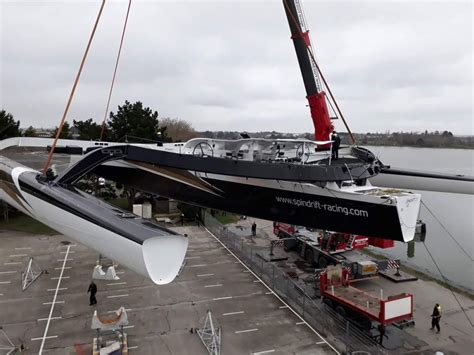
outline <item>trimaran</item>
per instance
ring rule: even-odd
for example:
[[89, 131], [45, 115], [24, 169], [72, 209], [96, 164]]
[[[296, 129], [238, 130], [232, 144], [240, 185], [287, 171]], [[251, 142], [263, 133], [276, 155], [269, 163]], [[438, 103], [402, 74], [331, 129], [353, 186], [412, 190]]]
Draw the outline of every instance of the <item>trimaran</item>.
[[[21, 211], [113, 259], [160, 284], [172, 281], [181, 267], [187, 246], [187, 238], [107, 204], [75, 188], [73, 184], [89, 172], [146, 192], [205, 207], [223, 210], [249, 216], [327, 230], [358, 234], [407, 242], [414, 238], [421, 202], [421, 194], [398, 189], [373, 186], [370, 181], [375, 177], [386, 176], [396, 186], [398, 181], [419, 188], [414, 181], [430, 180], [437, 190], [472, 193], [474, 178], [398, 170], [385, 166], [370, 150], [354, 145], [340, 147], [338, 159], [333, 159], [331, 135], [333, 129], [326, 102], [331, 103], [322, 87], [329, 89], [312, 54], [310, 41], [299, 1], [283, 0], [284, 5], [305, 87], [315, 130], [315, 140], [260, 139], [247, 137], [237, 140], [197, 138], [183, 143], [146, 144], [124, 144], [108, 142], [60, 141], [59, 145], [81, 147], [80, 153], [93, 150], [58, 176], [47, 178], [42, 173], [0, 156], [0, 198]], [[17, 138], [0, 142], [0, 149], [12, 145], [44, 147], [52, 143], [50, 139], [28, 138]]]

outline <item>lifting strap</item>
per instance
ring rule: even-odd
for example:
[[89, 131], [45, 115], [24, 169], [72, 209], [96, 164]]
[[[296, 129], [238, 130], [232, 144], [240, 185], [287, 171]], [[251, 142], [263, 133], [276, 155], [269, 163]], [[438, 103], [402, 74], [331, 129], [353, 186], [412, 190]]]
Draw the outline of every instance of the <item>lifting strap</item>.
[[89, 51], [90, 47], [98, 25], [105, 3], [105, 0], [103, 0], [98, 14], [91, 34], [85, 51], [78, 71], [75, 80], [64, 112], [59, 126], [52, 146], [50, 151], [46, 162], [43, 169], [43, 174], [46, 174], [46, 172], [52, 159], [53, 154], [63, 127], [66, 120], [67, 114], [73, 98], [79, 79]]

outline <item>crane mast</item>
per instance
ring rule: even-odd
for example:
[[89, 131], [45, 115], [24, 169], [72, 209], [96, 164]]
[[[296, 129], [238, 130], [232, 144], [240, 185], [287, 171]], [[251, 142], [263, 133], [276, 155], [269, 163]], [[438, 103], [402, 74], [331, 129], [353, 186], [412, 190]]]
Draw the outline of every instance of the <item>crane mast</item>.
[[[326, 95], [322, 87], [319, 72], [314, 59], [310, 55], [311, 43], [308, 30], [306, 26], [301, 6], [299, 0], [283, 0], [285, 11], [290, 28], [291, 34], [304, 84], [312, 118], [315, 129], [315, 141], [329, 141], [333, 130], [333, 126], [329, 116], [326, 100]], [[329, 148], [329, 145], [324, 145], [320, 148]]]

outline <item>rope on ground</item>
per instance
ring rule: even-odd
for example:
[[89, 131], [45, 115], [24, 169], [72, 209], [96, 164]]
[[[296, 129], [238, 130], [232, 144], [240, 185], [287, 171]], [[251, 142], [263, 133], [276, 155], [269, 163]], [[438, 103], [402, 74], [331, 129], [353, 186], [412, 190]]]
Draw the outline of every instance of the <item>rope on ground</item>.
[[463, 247], [454, 237], [449, 231], [437, 217], [429, 208], [424, 202], [425, 201], [421, 201], [423, 206], [426, 208], [426, 209], [432, 216], [440, 225], [450, 237], [458, 246], [464, 253], [468, 258], [470, 261], [474, 261], [474, 260], [472, 257]]
[[111, 98], [115, 81], [118, 66], [124, 40], [124, 38], [128, 21], [131, 5], [132, 0], [129, 0], [127, 11], [124, 24], [120, 42], [119, 49], [117, 55], [116, 61], [109, 93], [103, 120], [101, 130], [99, 141], [102, 141], [105, 128], [106, 121], [107, 119], [107, 115], [109, 108]]
[[442, 272], [428, 248], [425, 242], [421, 243], [423, 244], [425, 248], [433, 262], [448, 288], [449, 289], [460, 308], [463, 313], [471, 326], [472, 327], [474, 327], [473, 323], [466, 312], [466, 310], [464, 309], [455, 293], [452, 289], [449, 283]]
[[67, 114], [70, 106], [82, 71], [93, 39], [101, 16], [105, 4], [105, 0], [103, 0], [98, 14], [91, 34], [79, 68], [72, 89], [64, 112], [59, 126], [47, 160], [45, 164], [43, 169], [43, 173], [46, 173], [53, 156], [55, 148], [63, 127], [66, 120]]

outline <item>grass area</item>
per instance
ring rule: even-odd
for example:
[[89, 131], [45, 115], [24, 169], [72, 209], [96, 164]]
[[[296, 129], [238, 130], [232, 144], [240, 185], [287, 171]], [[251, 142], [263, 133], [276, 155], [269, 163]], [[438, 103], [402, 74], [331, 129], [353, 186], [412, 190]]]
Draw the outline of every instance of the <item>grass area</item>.
[[[411, 267], [402, 264], [399, 270], [401, 270], [422, 280], [427, 281], [431, 281], [436, 283], [445, 288], [462, 295], [474, 301], [474, 294], [467, 291], [458, 287], [451, 285], [448, 283], [428, 275]], [[380, 260], [385, 260], [389, 258], [369, 250], [361, 250], [363, 253], [368, 255], [375, 259]]]
[[228, 224], [236, 222], [240, 219], [240, 216], [238, 215], [233, 214], [219, 211], [216, 211], [214, 215], [215, 218], [222, 224]]
[[19, 215], [9, 219], [8, 223], [4, 220], [0, 222], [0, 229], [16, 231], [34, 234], [51, 235], [55, 235], [59, 234], [58, 232], [28, 216], [23, 214], [19, 214]]

